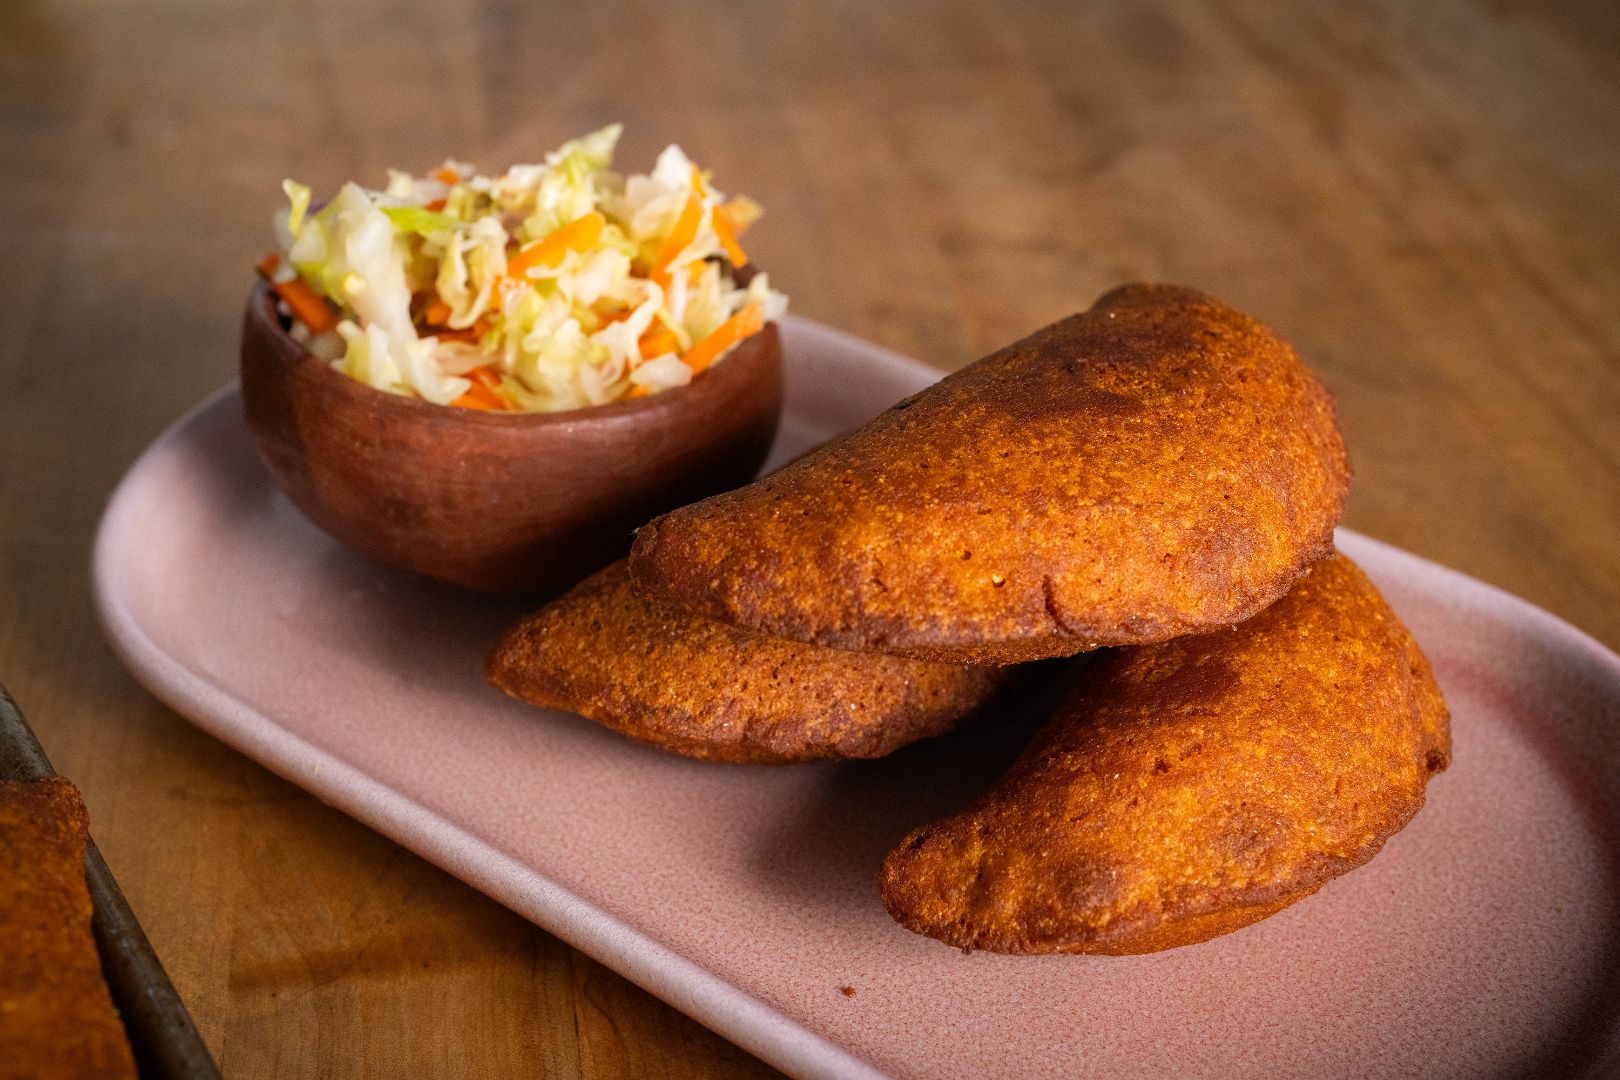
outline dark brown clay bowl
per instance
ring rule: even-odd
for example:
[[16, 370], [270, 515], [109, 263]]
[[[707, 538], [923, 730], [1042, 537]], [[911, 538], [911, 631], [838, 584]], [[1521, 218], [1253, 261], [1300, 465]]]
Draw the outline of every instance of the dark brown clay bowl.
[[534, 592], [561, 589], [627, 553], [634, 529], [660, 513], [752, 480], [773, 442], [784, 400], [779, 338], [774, 323], [738, 346], [728, 358], [685, 387], [625, 402], [559, 413], [500, 414], [442, 406], [377, 390], [335, 371], [290, 338], [268, 292], [261, 284], [248, 299], [241, 350], [241, 385], [247, 423], [278, 486], [310, 519], [341, 542], [383, 561], [452, 584], [489, 592]]

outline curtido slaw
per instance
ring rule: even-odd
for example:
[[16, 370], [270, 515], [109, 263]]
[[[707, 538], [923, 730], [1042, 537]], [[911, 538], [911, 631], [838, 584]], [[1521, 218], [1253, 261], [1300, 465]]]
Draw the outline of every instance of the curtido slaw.
[[610, 169], [621, 126], [613, 125], [565, 144], [538, 164], [512, 166], [503, 176], [485, 176], [454, 160], [424, 178], [393, 170], [382, 192], [349, 183], [316, 210], [309, 187], [284, 180], [290, 206], [275, 217], [281, 251], [258, 266], [292, 319], [293, 333], [315, 354], [349, 376], [382, 390], [442, 404], [492, 411], [558, 411], [597, 405], [684, 386], [786, 310], [786, 300], [759, 271], [742, 286], [736, 273], [749, 263], [737, 239], [762, 213], [750, 199], [724, 197], [676, 145], [663, 150], [650, 174], [624, 177]]

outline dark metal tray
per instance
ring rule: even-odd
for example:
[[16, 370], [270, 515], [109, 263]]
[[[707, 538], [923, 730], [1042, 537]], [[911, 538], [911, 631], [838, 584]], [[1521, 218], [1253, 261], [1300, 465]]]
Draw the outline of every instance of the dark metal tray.
[[[92, 839], [86, 843], [86, 876], [94, 910], [92, 929], [111, 996], [122, 1017], [140, 1076], [144, 1078], [218, 1078], [219, 1070]], [[53, 767], [10, 695], [0, 686], [0, 779], [34, 780], [55, 774]]]

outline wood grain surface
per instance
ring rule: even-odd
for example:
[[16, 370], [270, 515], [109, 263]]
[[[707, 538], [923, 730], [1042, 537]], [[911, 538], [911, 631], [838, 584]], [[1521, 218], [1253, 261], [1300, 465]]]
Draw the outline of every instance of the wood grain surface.
[[622, 161], [642, 168], [671, 139], [769, 209], [749, 247], [802, 312], [949, 369], [1137, 277], [1194, 283], [1268, 319], [1296, 343], [1338, 397], [1357, 475], [1347, 523], [1512, 590], [1620, 647], [1620, 10], [1602, 0], [1403, 3], [777, 3], [245, 2], [11, 0], [0, 11], [0, 671], [59, 768], [85, 791], [97, 840], [227, 1075], [756, 1076], [766, 1067], [480, 895], [216, 743], [146, 695], [117, 664], [96, 629], [86, 568], [97, 515], [124, 468], [181, 411], [233, 376], [241, 309], [286, 175], [328, 190], [349, 176], [380, 184], [386, 165], [425, 169], [450, 154], [494, 169], [613, 119], [627, 123]]

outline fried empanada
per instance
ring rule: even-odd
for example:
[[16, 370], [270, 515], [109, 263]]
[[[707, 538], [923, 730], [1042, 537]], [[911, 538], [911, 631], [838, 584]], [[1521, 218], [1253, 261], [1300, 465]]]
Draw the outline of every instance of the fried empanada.
[[87, 814], [78, 790], [64, 778], [52, 776], [34, 781], [0, 780], [0, 1077], [100, 1078], [136, 1077], [136, 1068], [122, 1022], [111, 998], [92, 932], [93, 907], [86, 879]]
[[766, 637], [662, 608], [633, 596], [622, 559], [520, 622], [494, 650], [485, 669], [490, 682], [515, 698], [583, 715], [617, 731], [675, 753], [717, 761], [777, 763], [826, 758], [869, 758], [885, 755], [910, 742], [950, 730], [983, 705], [1010, 674], [1004, 671], [836, 650]]
[[1265, 918], [1368, 860], [1423, 806], [1427, 781], [1450, 761], [1449, 715], [1422, 652], [1364, 574], [1342, 555], [1317, 564], [1280, 602], [1235, 629], [1099, 654], [1078, 676], [1049, 721], [1002, 780], [971, 809], [914, 831], [887, 856], [879, 881], [885, 907], [906, 928], [962, 948], [1012, 953], [1143, 953], [1201, 941]]
[[637, 592], [676, 608], [781, 637], [846, 649], [877, 650], [940, 661], [998, 664], [1069, 655], [1099, 646], [1157, 641], [1238, 623], [1279, 598], [1310, 563], [1329, 554], [1349, 481], [1332, 400], [1286, 343], [1257, 321], [1191, 289], [1131, 284], [1106, 295], [1089, 311], [1054, 324], [899, 403], [862, 428], [754, 483], [661, 516], [639, 532], [630, 561]]

